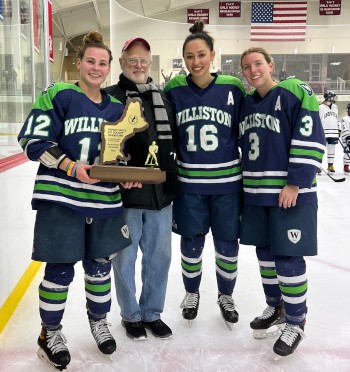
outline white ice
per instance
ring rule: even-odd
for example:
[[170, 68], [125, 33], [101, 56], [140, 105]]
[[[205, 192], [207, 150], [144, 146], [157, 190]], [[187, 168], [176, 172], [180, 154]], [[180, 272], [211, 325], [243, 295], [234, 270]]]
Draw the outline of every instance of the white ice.
[[[217, 294], [212, 236], [208, 236], [203, 257], [203, 275], [201, 287], [201, 298], [198, 316], [190, 328], [182, 318], [179, 306], [184, 296], [180, 265], [179, 238], [173, 234], [173, 255], [165, 307], [162, 318], [173, 330], [173, 337], [167, 340], [156, 339], [150, 333], [146, 341], [135, 341], [128, 339], [120, 323], [121, 319], [113, 287], [112, 310], [107, 319], [112, 322], [111, 331], [117, 342], [117, 350], [112, 360], [100, 354], [90, 333], [85, 310], [83, 275], [80, 263], [76, 265], [76, 277], [70, 288], [63, 324], [63, 331], [67, 339], [72, 359], [67, 371], [168, 372], [200, 371], [208, 372], [249, 371], [307, 372], [315, 371], [350, 372], [350, 257], [349, 253], [350, 205], [350, 176], [342, 183], [334, 183], [327, 175], [318, 176], [319, 216], [318, 232], [319, 250], [318, 256], [307, 258], [308, 290], [308, 312], [305, 330], [306, 336], [293, 355], [275, 362], [272, 347], [275, 340], [254, 340], [248, 323], [263, 311], [265, 304], [254, 248], [249, 246], [241, 246], [239, 254], [239, 271], [234, 296], [240, 316], [239, 321], [230, 332], [220, 315], [216, 302]], [[47, 367], [36, 356], [37, 346], [36, 342], [40, 328], [38, 308], [37, 288], [42, 276], [41, 269], [0, 337], [0, 372], [36, 372], [47, 371]], [[335, 167], [337, 171], [336, 177], [343, 177], [341, 148], [338, 144]], [[139, 272], [140, 261], [136, 264]], [[139, 274], [137, 280], [140, 284]]]

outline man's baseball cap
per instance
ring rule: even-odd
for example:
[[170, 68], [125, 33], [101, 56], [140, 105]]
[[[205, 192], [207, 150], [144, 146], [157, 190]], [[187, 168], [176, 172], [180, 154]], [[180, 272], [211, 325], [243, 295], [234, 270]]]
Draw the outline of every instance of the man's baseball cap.
[[129, 48], [134, 42], [139, 42], [143, 44], [146, 48], [146, 49], [150, 51], [151, 49], [149, 43], [144, 39], [139, 37], [135, 37], [130, 39], [125, 42], [123, 48], [122, 47], [122, 52], [123, 52]]

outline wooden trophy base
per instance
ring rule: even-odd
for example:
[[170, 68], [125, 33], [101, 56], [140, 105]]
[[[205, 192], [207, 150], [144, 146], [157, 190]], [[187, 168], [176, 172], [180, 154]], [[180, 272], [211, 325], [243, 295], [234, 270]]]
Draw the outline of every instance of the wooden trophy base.
[[102, 181], [109, 182], [117, 182], [115, 183], [131, 181], [136, 182], [140, 182], [144, 184], [160, 184], [166, 180], [166, 172], [162, 171], [158, 168], [138, 167], [123, 166], [109, 165], [97, 165], [89, 170], [89, 177], [99, 179]]

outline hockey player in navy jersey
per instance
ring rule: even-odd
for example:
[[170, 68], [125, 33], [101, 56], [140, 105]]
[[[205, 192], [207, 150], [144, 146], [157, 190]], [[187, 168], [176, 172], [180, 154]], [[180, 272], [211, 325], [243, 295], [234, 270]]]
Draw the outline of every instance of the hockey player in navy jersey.
[[198, 21], [190, 29], [191, 34], [187, 37], [183, 45], [183, 56], [189, 76], [180, 75], [170, 80], [165, 89], [174, 109], [177, 123], [177, 159], [179, 191], [173, 205], [173, 231], [181, 236], [182, 273], [186, 294], [181, 306], [183, 316], [190, 324], [197, 315], [200, 297], [199, 289], [202, 275], [202, 254], [207, 234], [211, 228], [215, 248], [218, 295], [217, 300], [221, 313], [229, 328], [239, 320], [232, 295], [236, 281], [237, 271], [238, 242], [242, 201], [242, 184], [241, 165], [237, 142], [238, 132], [237, 128], [241, 107], [245, 92], [241, 81], [233, 76], [210, 74], [210, 66], [215, 56], [213, 39], [204, 29], [204, 22]]
[[319, 113], [321, 121], [324, 131], [327, 143], [327, 159], [328, 165], [327, 169], [329, 173], [335, 173], [334, 165], [335, 151], [339, 138], [338, 113], [338, 108], [336, 104], [336, 94], [331, 91], [327, 91], [324, 95], [324, 100], [319, 106]]
[[340, 140], [341, 140], [344, 152], [343, 159], [344, 169], [344, 173], [349, 176], [350, 172], [349, 168], [350, 162], [350, 103], [348, 103], [346, 108], [347, 114], [342, 118], [341, 125], [341, 129]]
[[[100, 126], [103, 121], [115, 122], [121, 117], [124, 105], [107, 95], [100, 87], [109, 74], [112, 55], [99, 32], [93, 31], [84, 36], [83, 44], [78, 52], [77, 67], [80, 72], [80, 78], [76, 84], [60, 83], [53, 83], [38, 95], [33, 107], [18, 136], [19, 142], [29, 160], [40, 162], [35, 182], [31, 208], [37, 210], [35, 226], [32, 260], [46, 262], [44, 278], [39, 287], [39, 304], [42, 328], [38, 341], [39, 347], [38, 356], [50, 365], [62, 371], [69, 363], [71, 358], [63, 335], [61, 322], [65, 308], [69, 286], [74, 276], [74, 266], [77, 261], [82, 261], [85, 274], [85, 288], [87, 313], [91, 331], [99, 349], [104, 354], [112, 354], [116, 349], [116, 343], [107, 326], [106, 315], [110, 310], [111, 302], [110, 259], [120, 250], [131, 244], [127, 226], [124, 221], [119, 184], [103, 182], [89, 177], [88, 171], [99, 159], [101, 140]], [[130, 182], [123, 185], [128, 188], [135, 184]]]
[[242, 158], [244, 201], [240, 243], [255, 246], [267, 305], [262, 315], [254, 319], [250, 324], [256, 338], [261, 338], [273, 335], [267, 332], [272, 325], [276, 325], [283, 331], [272, 349], [279, 356], [285, 356], [292, 353], [303, 338], [307, 309], [306, 303], [307, 287], [306, 265], [303, 256], [317, 255], [317, 215], [316, 172], [321, 165], [325, 147], [325, 139], [318, 111], [318, 104], [311, 88], [298, 79], [288, 79], [276, 84], [272, 77], [274, 66], [271, 56], [261, 47], [247, 49], [241, 56], [241, 65], [244, 77], [254, 89], [248, 93], [244, 101], [239, 127]]

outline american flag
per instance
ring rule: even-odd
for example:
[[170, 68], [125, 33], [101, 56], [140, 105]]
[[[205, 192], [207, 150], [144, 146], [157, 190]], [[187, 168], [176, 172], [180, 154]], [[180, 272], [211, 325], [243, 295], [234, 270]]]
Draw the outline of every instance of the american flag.
[[252, 5], [251, 30], [251, 41], [304, 41], [305, 37], [307, 14], [307, 1], [277, 1], [275, 2], [253, 2]]

